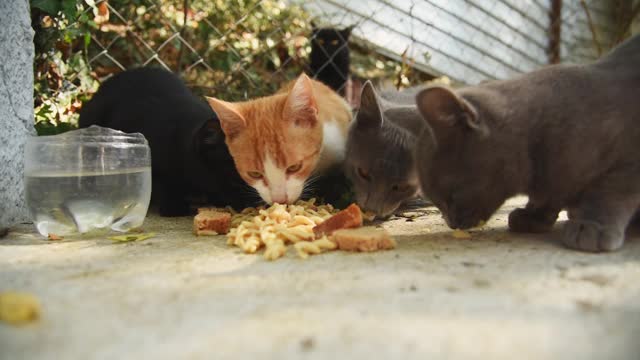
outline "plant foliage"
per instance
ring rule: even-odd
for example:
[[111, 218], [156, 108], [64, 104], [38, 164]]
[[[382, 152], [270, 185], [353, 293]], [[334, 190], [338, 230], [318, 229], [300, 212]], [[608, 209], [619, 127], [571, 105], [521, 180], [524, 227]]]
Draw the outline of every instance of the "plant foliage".
[[[270, 94], [305, 70], [311, 48], [309, 39], [311, 16], [302, 7], [278, 0], [31, 0], [32, 24], [35, 30], [35, 104], [36, 126], [39, 134], [53, 134], [73, 129], [77, 123], [78, 113], [82, 106], [98, 88], [100, 81], [119, 71], [137, 66], [160, 66], [180, 74], [197, 93], [218, 96], [227, 100], [238, 100]], [[390, 60], [360, 47], [353, 47], [352, 52], [352, 73], [356, 76], [369, 79], [389, 79], [401, 87], [424, 79], [424, 74], [413, 73], [406, 64]]]

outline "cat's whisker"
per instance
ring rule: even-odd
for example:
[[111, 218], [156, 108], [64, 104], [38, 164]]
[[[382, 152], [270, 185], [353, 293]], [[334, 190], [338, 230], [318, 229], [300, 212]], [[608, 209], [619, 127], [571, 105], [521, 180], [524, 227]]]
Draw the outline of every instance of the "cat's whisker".
[[317, 198], [317, 196], [313, 196], [316, 194], [312, 193], [308, 193], [302, 192], [299, 198], [302, 199], [306, 199]]
[[318, 188], [317, 186], [305, 186], [302, 192], [305, 193], [309, 193], [314, 192], [319, 189]]
[[263, 201], [261, 197], [258, 193], [254, 188], [247, 185], [239, 189], [237, 196], [241, 196], [248, 204], [250, 204], [258, 202]]
[[316, 186], [321, 178], [320, 176], [315, 176], [317, 177], [314, 177], [307, 179], [303, 185], [303, 189]]
[[304, 186], [312, 185], [317, 183], [322, 177], [318, 175], [313, 175], [307, 179], [304, 184]]
[[246, 187], [242, 193], [249, 203], [263, 202], [263, 199], [255, 189], [251, 187]]
[[266, 205], [266, 202], [262, 198], [255, 188], [245, 184], [240, 190], [238, 195], [242, 195], [246, 204], [250, 207], [258, 207]]
[[264, 200], [258, 195], [251, 195], [246, 197], [247, 201], [255, 203], [256, 202], [264, 202]]
[[311, 198], [316, 198], [318, 197], [318, 193], [315, 191], [310, 190], [308, 191], [303, 191], [301, 194], [300, 198], [310, 199]]
[[316, 177], [310, 178], [304, 183], [302, 193], [301, 191], [301, 196], [311, 196], [318, 190], [319, 186], [317, 186], [317, 181], [321, 178], [318, 176], [314, 176]]

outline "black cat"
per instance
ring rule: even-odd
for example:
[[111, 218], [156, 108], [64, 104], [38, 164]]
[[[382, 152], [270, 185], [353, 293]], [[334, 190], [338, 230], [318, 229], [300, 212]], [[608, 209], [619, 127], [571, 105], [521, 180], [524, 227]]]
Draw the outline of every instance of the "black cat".
[[254, 204], [249, 200], [256, 200], [239, 175], [225, 143], [225, 138], [216, 115], [203, 99], [196, 97], [176, 75], [159, 68], [140, 68], [120, 73], [105, 81], [94, 96], [80, 111], [79, 127], [97, 125], [127, 132], [140, 132], [147, 138], [151, 149], [153, 185], [152, 192], [152, 201], [162, 216], [178, 216], [191, 214], [190, 199], [194, 197], [204, 198], [207, 203], [218, 206], [229, 205], [238, 209]]
[[317, 80], [322, 82], [337, 92], [344, 96], [346, 88], [347, 81], [349, 77], [350, 55], [348, 45], [348, 41], [353, 27], [348, 27], [344, 29], [340, 30], [333, 28], [318, 28], [313, 24], [312, 30], [311, 43], [312, 47], [310, 55], [310, 75]]

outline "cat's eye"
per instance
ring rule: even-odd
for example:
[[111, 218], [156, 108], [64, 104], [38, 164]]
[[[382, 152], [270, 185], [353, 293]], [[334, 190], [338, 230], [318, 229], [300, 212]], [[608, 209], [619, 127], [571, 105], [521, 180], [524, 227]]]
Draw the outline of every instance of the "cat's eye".
[[358, 175], [363, 179], [367, 181], [371, 180], [370, 179], [369, 173], [363, 169], [359, 167], [358, 166], [357, 171]]
[[334, 46], [338, 44], [338, 40], [336, 39], [337, 40], [333, 40], [329, 43]]
[[255, 171], [250, 171], [246, 174], [248, 174], [248, 176], [254, 179], [260, 179], [264, 176], [259, 172]]
[[292, 174], [297, 172], [301, 170], [302, 166], [302, 162], [299, 163], [294, 165], [289, 166], [286, 171], [287, 171], [287, 174]]
[[317, 43], [320, 45], [324, 45], [324, 39], [317, 39]]
[[391, 191], [403, 193], [409, 191], [411, 187], [410, 185], [406, 184], [394, 184], [391, 189], [393, 190]]

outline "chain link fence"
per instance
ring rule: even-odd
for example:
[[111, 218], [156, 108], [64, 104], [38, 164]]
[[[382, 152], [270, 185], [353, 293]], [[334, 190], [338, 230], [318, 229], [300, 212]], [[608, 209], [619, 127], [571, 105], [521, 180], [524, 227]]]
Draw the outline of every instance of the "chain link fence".
[[[114, 73], [137, 66], [159, 66], [180, 74], [195, 91], [233, 100], [239, 100], [270, 94], [302, 72], [313, 73], [309, 61], [314, 34], [312, 25], [340, 29], [353, 27], [348, 43], [341, 44], [350, 49], [350, 77], [345, 94], [355, 107], [358, 102], [359, 85], [365, 78], [397, 87], [411, 86], [438, 77], [445, 77], [455, 84], [474, 84], [491, 79], [502, 79], [558, 61], [584, 62], [595, 58], [632, 31], [637, 21], [638, 1], [628, 0], [599, 1], [569, 0], [326, 0], [301, 1], [297, 0], [168, 0], [84, 0], [89, 5], [83, 10], [92, 28], [81, 45], [70, 45], [82, 53], [82, 61], [92, 78], [102, 80]], [[326, 54], [329, 61], [321, 67], [336, 67], [331, 54]], [[71, 87], [78, 82], [73, 76], [64, 81]]]

